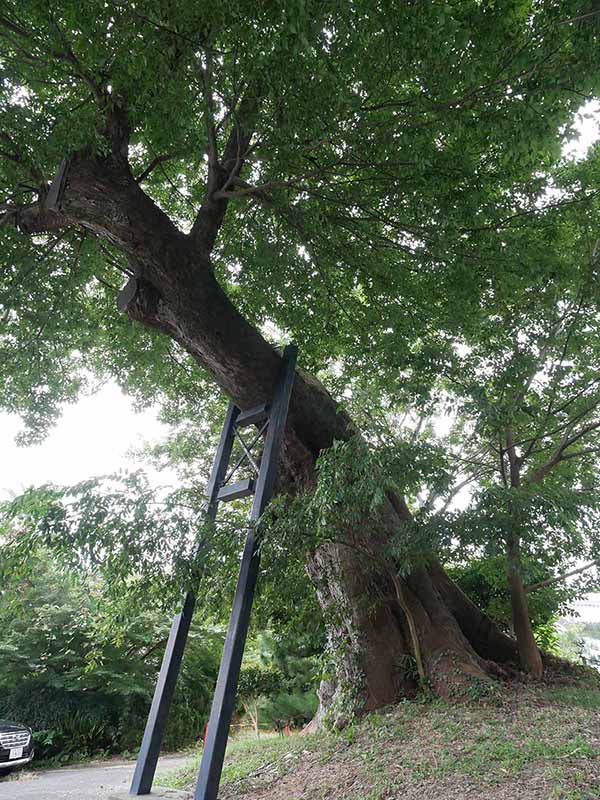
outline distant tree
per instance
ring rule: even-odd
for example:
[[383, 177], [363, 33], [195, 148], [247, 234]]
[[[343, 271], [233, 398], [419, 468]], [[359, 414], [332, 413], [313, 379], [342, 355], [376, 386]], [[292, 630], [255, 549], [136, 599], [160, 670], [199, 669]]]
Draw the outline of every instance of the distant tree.
[[[482, 301], [485, 311], [457, 343], [460, 350], [446, 370], [448, 390], [463, 423], [464, 448], [456, 453], [467, 472], [478, 477], [475, 504], [457, 522], [457, 528], [493, 552], [505, 548], [513, 621], [522, 666], [538, 677], [542, 674], [542, 660], [533, 635], [529, 611], [523, 561], [545, 566], [550, 575], [562, 572], [582, 559], [593, 563], [598, 554], [600, 422], [600, 389], [596, 366], [600, 358], [600, 333], [598, 322], [600, 248], [596, 227], [598, 209], [593, 202], [567, 214], [549, 210], [540, 218], [539, 225], [506, 230], [501, 236], [515, 264], [506, 266], [503, 280], [499, 283], [492, 274]], [[522, 276], [537, 268], [539, 285], [527, 290]], [[507, 294], [508, 270], [511, 274], [512, 292]]]
[[283, 676], [275, 667], [256, 664], [250, 664], [243, 667], [240, 674], [238, 689], [238, 694], [245, 711], [251, 722], [256, 736], [260, 736], [259, 703], [260, 698], [269, 698], [281, 691], [283, 683]]

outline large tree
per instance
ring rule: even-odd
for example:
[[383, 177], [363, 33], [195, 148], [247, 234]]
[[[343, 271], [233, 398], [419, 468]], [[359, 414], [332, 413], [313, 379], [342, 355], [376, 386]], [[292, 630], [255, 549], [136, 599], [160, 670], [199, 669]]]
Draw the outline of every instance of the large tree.
[[[0, 14], [1, 114], [0, 180], [3, 188], [2, 344], [5, 406], [23, 412], [34, 431], [43, 432], [64, 401], [74, 398], [90, 367], [100, 374], [112, 373], [147, 396], [181, 385], [181, 348], [243, 409], [270, 398], [281, 357], [264, 334], [269, 322], [301, 344], [304, 368], [297, 372], [285, 440], [281, 487], [291, 494], [314, 486], [316, 457], [335, 440], [354, 436], [354, 425], [310, 371], [336, 359], [352, 370], [406, 375], [407, 393], [425, 393], [437, 373], [436, 359], [464, 321], [464, 305], [477, 305], [479, 259], [475, 244], [480, 233], [500, 229], [512, 215], [527, 214], [559, 152], [561, 136], [581, 98], [596, 90], [598, 41], [595, 12], [587, 2], [422, 3], [351, 1], [332, 5], [301, 0], [257, 4], [145, 1], [138, 3], [8, 1]], [[354, 683], [353, 697], [363, 708], [389, 702], [411, 683], [403, 664], [417, 642], [424, 668], [436, 689], [444, 694], [499, 671], [498, 664], [515, 659], [515, 643], [498, 633], [435, 563], [418, 566], [401, 580], [401, 603], [385, 539], [411, 518], [403, 499], [388, 495], [384, 525], [366, 518], [350, 538], [365, 541], [363, 550], [337, 539], [311, 552], [309, 568], [331, 621], [330, 633], [338, 648], [338, 677], [328, 702], [343, 711], [345, 686]], [[117, 293], [120, 272], [127, 284]], [[503, 257], [494, 255], [501, 276]]]
[[564, 167], [555, 177], [564, 186], [563, 207], [556, 209], [550, 201], [524, 226], [516, 221], [501, 232], [501, 240], [511, 262], [506, 264], [500, 282], [492, 269], [480, 293], [483, 314], [471, 313], [469, 324], [455, 341], [458, 353], [445, 367], [445, 386], [463, 425], [457, 464], [481, 485], [475, 508], [468, 511], [468, 528], [480, 529], [476, 537], [490, 548], [504, 548], [515, 633], [523, 667], [539, 677], [544, 667], [533, 634], [522, 567], [522, 552], [528, 561], [565, 572], [567, 557], [595, 561], [596, 489], [600, 395], [598, 389], [598, 211], [596, 194], [578, 196], [575, 203], [567, 187], [575, 178], [585, 180], [595, 170], [596, 154], [592, 153], [588, 161]]

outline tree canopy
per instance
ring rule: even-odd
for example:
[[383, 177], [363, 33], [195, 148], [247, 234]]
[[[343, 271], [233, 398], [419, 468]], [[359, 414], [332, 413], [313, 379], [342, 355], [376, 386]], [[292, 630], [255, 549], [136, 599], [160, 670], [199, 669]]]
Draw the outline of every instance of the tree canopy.
[[[161, 402], [165, 417], [179, 427], [164, 453], [183, 464], [188, 477], [205, 467], [224, 392], [243, 408], [269, 397], [278, 356], [273, 346], [294, 338], [302, 352], [286, 432], [281, 483], [297, 504], [294, 518], [283, 500], [269, 546], [281, 573], [293, 553], [292, 583], [310, 614], [297, 544], [310, 551], [309, 570], [324, 610], [343, 596], [344, 618], [327, 624], [349, 652], [362, 640], [378, 654], [348, 657], [344, 676], [366, 676], [372, 706], [390, 701], [397, 691], [396, 664], [411, 659], [442, 691], [459, 660], [468, 679], [514, 657], [514, 645], [446, 577], [439, 562], [504, 555], [521, 665], [538, 676], [543, 668], [527, 610], [525, 572], [550, 581], [564, 561], [595, 555], [600, 397], [595, 365], [598, 353], [598, 144], [577, 163], [562, 156], [579, 108], [599, 93], [599, 12], [587, 1], [414, 2], [348, 0], [334, 5], [300, 0], [264, 4], [144, 1], [137, 3], [8, 1], [0, 14], [0, 233], [0, 405], [23, 416], [28, 437], [42, 437], [65, 404], [99, 381], [115, 378], [142, 403]], [[167, 518], [157, 517], [143, 479], [133, 476], [101, 492], [95, 484], [33, 493], [9, 506], [8, 555], [18, 557], [15, 534], [27, 519], [26, 536], [88, 566], [95, 561], [117, 579], [129, 581], [128, 563], [167, 584], [190, 553], [189, 526], [199, 528], [197, 480], [164, 500]], [[471, 507], [463, 514], [449, 514], [453, 495], [471, 484]], [[227, 572], [238, 545], [224, 536], [225, 550], [214, 562]], [[309, 521], [307, 538], [285, 537], [294, 521]], [[266, 592], [272, 613], [282, 616], [275, 592]], [[358, 598], [368, 594], [376, 610], [367, 615]], [[443, 417], [451, 419], [451, 432], [439, 433]]]
[[[441, 365], [451, 359], [453, 338], [494, 322], [491, 306], [509, 294], [516, 298], [545, 278], [530, 241], [525, 261], [502, 244], [502, 231], [529, 238], [530, 221], [549, 216], [543, 198], [578, 106], [598, 88], [596, 25], [581, 3], [416, 4], [348, 2], [332, 7], [301, 1], [249, 9], [233, 4], [147, 2], [141, 4], [9, 3], [2, 14], [2, 199], [4, 215], [3, 240], [3, 405], [24, 414], [32, 430], [42, 432], [56, 415], [60, 403], [73, 398], [92, 373], [115, 376], [138, 396], [155, 397], [157, 390], [176, 398], [195, 392], [170, 344], [130, 325], [115, 311], [115, 293], [130, 265], [110, 242], [77, 222], [30, 239], [20, 236], [62, 162], [83, 148], [106, 153], [120, 135], [138, 183], [184, 232], [191, 230], [206, 196], [211, 159], [236, 158], [245, 165], [219, 188], [219, 214], [229, 208], [212, 256], [217, 274], [238, 307], [252, 323], [275, 325], [280, 334], [301, 341], [304, 364], [314, 369], [339, 359], [350, 377], [376, 368], [385, 389], [404, 398], [426, 395]], [[574, 177], [570, 183], [573, 203], [584, 204], [596, 195], [595, 182]], [[495, 299], [481, 305], [493, 274]]]

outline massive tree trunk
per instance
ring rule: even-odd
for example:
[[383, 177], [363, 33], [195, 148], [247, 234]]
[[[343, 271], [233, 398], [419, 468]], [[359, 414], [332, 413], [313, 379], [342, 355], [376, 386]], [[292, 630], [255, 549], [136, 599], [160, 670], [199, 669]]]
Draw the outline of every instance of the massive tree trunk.
[[[370, 531], [367, 520], [363, 530], [353, 532], [353, 544], [329, 543], [310, 554], [308, 567], [324, 611], [335, 665], [333, 678], [322, 690], [322, 706], [339, 725], [353, 712], [386, 704], [415, 691], [420, 678], [426, 678], [437, 692], [448, 697], [468, 692], [473, 684], [486, 686], [490, 676], [503, 672], [498, 664], [515, 660], [514, 644], [500, 633], [450, 581], [439, 565], [421, 566], [402, 579], [387, 556], [382, 534]], [[120, 294], [119, 307], [133, 319], [171, 336], [209, 372], [227, 395], [244, 410], [271, 397], [281, 357], [251, 324], [240, 315], [216, 280], [210, 262], [211, 236], [208, 228], [225, 213], [217, 201], [206, 204], [210, 214], [192, 235], [184, 235], [140, 188], [123, 157], [95, 158], [83, 153], [72, 160], [60, 209], [50, 210], [40, 203], [21, 210], [17, 221], [23, 231], [30, 233], [80, 226], [119, 248], [127, 257], [135, 275]], [[351, 422], [320, 383], [305, 372], [297, 370], [283, 449], [284, 486], [291, 492], [309, 489], [314, 485], [316, 458], [335, 441], [356, 435]], [[385, 510], [389, 531], [407, 522], [410, 512], [399, 498], [390, 497]]]

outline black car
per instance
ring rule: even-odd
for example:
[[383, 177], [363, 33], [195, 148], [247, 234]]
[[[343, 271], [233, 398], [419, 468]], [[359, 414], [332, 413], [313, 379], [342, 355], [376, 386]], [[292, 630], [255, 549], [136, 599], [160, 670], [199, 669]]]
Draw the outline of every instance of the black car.
[[34, 745], [31, 729], [24, 725], [3, 720], [0, 720], [0, 775], [11, 769], [23, 766], [31, 762], [34, 755]]

